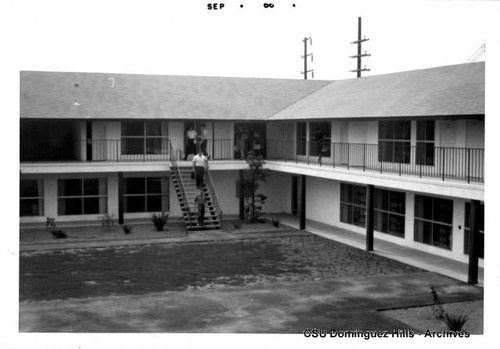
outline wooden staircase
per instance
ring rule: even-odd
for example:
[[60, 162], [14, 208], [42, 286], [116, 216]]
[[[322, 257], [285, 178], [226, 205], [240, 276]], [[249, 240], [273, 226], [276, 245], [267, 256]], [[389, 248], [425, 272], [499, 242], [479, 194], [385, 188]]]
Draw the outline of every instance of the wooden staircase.
[[205, 182], [202, 188], [206, 196], [204, 223], [204, 227], [199, 226], [197, 218], [198, 214], [194, 202], [195, 196], [199, 191], [196, 187], [196, 181], [190, 177], [193, 171], [192, 167], [180, 167], [176, 164], [172, 163], [171, 170], [171, 174], [172, 180], [186, 226], [188, 231], [211, 230], [222, 230], [222, 212], [219, 207], [209, 173], [205, 173]]

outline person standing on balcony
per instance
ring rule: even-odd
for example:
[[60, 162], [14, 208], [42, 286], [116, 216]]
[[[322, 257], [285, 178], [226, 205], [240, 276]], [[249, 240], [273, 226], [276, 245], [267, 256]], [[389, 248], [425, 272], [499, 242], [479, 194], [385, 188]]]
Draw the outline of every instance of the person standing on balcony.
[[205, 207], [206, 197], [204, 192], [201, 188], [194, 200], [197, 208], [198, 218], [198, 224], [200, 227], [204, 227], [204, 223]]
[[246, 158], [247, 149], [249, 134], [248, 136], [248, 131], [246, 127], [244, 128], [240, 127], [239, 130], [238, 141], [237, 145], [240, 153], [240, 159], [243, 160]]
[[185, 162], [190, 154], [196, 154], [196, 146], [195, 141], [197, 136], [197, 132], [195, 130], [193, 125], [191, 125], [187, 133], [186, 153], [184, 159]]
[[208, 156], [207, 149], [207, 145], [208, 131], [205, 124], [201, 124], [200, 146], [202, 152], [204, 156]]
[[322, 130], [318, 127], [315, 131], [315, 135], [314, 139], [316, 150], [316, 154], [319, 155], [321, 154], [322, 142], [323, 142], [324, 134]]
[[321, 149], [319, 154], [318, 161], [321, 166], [322, 163], [322, 157], [325, 156], [329, 156], [330, 148], [330, 141], [331, 139], [325, 134], [324, 133], [323, 138], [320, 143], [321, 145]]
[[206, 171], [208, 171], [209, 166], [208, 165], [208, 161], [207, 157], [205, 157], [200, 149], [198, 153], [198, 154], [193, 157], [193, 170], [195, 175], [196, 185], [197, 189], [201, 189], [203, 187], [205, 170]]
[[258, 156], [262, 155], [262, 151], [261, 153], [262, 147], [262, 141], [258, 132], [255, 132], [254, 131], [252, 148], [255, 153], [256, 156]]

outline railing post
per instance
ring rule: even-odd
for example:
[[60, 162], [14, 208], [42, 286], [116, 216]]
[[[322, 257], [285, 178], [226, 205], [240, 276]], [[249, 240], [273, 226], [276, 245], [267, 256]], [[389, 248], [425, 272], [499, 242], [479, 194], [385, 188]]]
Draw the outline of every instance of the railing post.
[[297, 163], [297, 150], [298, 142], [296, 141], [294, 142], [295, 146], [294, 148], [295, 158], [295, 163]]
[[366, 166], [366, 143], [364, 143], [363, 152], [363, 172], [365, 172]]
[[445, 178], [445, 148], [443, 147], [441, 147], [442, 163], [442, 179], [444, 182]]
[[467, 148], [467, 183], [470, 183], [470, 148]]
[[[306, 142], [306, 151], [307, 161], [307, 165], [309, 165], [309, 160], [311, 148], [311, 142], [309, 141], [310, 142]], [[309, 145], [309, 150], [307, 146], [307, 145]]]
[[335, 168], [335, 143], [333, 142], [331, 143], [332, 159], [332, 167]]
[[283, 140], [283, 144], [284, 160], [285, 164], [287, 161], [287, 150], [286, 145], [287, 147], [287, 141], [285, 140]]
[[347, 170], [349, 170], [350, 166], [350, 145], [351, 144], [347, 143]]

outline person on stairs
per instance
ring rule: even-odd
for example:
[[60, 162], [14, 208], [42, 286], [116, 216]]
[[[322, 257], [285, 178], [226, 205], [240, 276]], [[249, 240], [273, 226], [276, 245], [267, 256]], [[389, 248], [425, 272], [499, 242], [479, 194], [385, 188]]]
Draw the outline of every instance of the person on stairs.
[[194, 200], [197, 208], [198, 218], [198, 224], [200, 227], [204, 227], [204, 223], [205, 207], [206, 197], [204, 192], [201, 188]]
[[203, 187], [205, 170], [206, 172], [208, 169], [208, 161], [207, 157], [204, 156], [202, 150], [201, 152], [201, 148], [198, 152], [198, 154], [193, 157], [193, 171], [195, 175], [196, 185], [197, 189], [201, 189]]

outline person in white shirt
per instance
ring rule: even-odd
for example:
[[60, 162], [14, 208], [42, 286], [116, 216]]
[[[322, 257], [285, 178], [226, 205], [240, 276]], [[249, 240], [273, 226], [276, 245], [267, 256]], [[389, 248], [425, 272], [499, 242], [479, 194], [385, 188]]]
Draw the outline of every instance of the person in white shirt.
[[193, 125], [191, 125], [187, 133], [187, 137], [186, 152], [184, 159], [185, 162], [190, 154], [196, 154], [196, 147], [195, 140], [197, 136], [197, 133]]
[[196, 185], [197, 189], [201, 189], [203, 185], [204, 181], [204, 172], [209, 169], [208, 168], [208, 160], [203, 154], [200, 149], [197, 155], [196, 154], [193, 158], [193, 170], [195, 174]]

